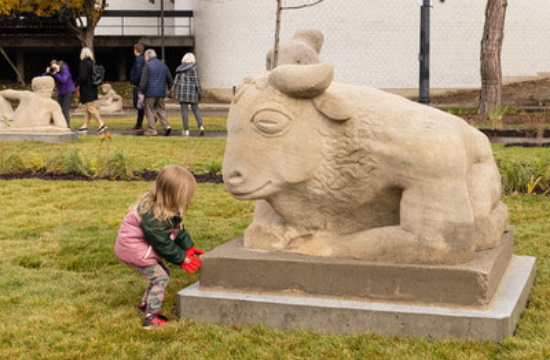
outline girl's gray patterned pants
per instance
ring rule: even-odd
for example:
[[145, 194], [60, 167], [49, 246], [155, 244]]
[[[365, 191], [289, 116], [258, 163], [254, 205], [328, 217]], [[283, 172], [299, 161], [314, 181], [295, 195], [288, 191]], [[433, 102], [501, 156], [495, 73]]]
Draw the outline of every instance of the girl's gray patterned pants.
[[163, 263], [161, 262], [152, 266], [141, 267], [129, 264], [130, 267], [138, 272], [150, 281], [142, 298], [142, 304], [147, 304], [146, 314], [151, 314], [160, 313], [165, 291], [169, 281], [170, 272], [168, 267]]

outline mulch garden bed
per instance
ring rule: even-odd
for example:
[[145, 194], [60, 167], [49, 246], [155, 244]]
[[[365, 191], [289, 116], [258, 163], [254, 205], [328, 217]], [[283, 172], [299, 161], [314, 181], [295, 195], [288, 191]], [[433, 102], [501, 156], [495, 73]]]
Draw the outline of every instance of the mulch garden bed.
[[[34, 172], [28, 172], [17, 174], [0, 174], [0, 179], [5, 180], [35, 179], [65, 181], [88, 181], [99, 180], [122, 181], [155, 181], [158, 172], [154, 171], [143, 171], [135, 174], [135, 177], [131, 179], [109, 178], [92, 178], [81, 174], [73, 173], [56, 173]], [[222, 175], [211, 173], [203, 173], [201, 174], [194, 174], [195, 178], [198, 183], [223, 183]]]
[[[487, 135], [489, 137], [506, 137], [529, 138], [534, 138], [537, 136], [533, 130], [519, 129], [491, 130], [493, 129], [481, 129], [480, 131]], [[550, 130], [546, 129], [543, 136], [545, 138], [550, 138]]]

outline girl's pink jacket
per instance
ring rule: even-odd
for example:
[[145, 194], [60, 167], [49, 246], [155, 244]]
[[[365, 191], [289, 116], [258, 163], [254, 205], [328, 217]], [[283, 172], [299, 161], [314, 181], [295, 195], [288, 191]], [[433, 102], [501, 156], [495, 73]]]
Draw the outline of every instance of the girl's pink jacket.
[[162, 258], [153, 250], [152, 246], [148, 243], [140, 226], [140, 217], [137, 211], [137, 207], [134, 207], [125, 217], [122, 222], [118, 234], [114, 251], [116, 256], [122, 261], [126, 263], [142, 267], [154, 265], [161, 262]]

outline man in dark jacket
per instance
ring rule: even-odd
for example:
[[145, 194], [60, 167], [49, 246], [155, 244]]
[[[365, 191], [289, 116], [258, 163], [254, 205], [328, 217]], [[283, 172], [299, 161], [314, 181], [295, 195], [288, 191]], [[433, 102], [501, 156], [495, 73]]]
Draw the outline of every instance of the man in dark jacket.
[[157, 117], [161, 123], [165, 132], [164, 135], [168, 136], [172, 130], [167, 120], [165, 110], [165, 98], [167, 94], [167, 89], [171, 88], [173, 84], [173, 79], [169, 70], [165, 64], [157, 58], [156, 52], [152, 49], [148, 49], [145, 53], [145, 65], [142, 72], [139, 89], [145, 96], [144, 105], [144, 109], [148, 127], [145, 133], [146, 136], [157, 135], [155, 124], [155, 117]]
[[138, 87], [140, 83], [142, 70], [145, 64], [144, 51], [144, 47], [142, 43], [138, 43], [134, 45], [134, 55], [137, 57], [132, 67], [130, 74], [130, 82], [133, 86], [133, 105], [137, 110], [137, 117], [135, 127], [131, 130], [142, 130], [142, 126], [144, 115], [144, 111], [143, 107], [138, 107], [138, 95], [139, 91]]

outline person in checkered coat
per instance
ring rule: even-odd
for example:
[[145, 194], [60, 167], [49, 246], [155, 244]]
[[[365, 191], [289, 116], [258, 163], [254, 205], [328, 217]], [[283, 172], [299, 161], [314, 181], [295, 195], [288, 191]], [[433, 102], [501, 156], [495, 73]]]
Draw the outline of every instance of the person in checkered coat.
[[203, 136], [205, 133], [200, 112], [198, 107], [198, 103], [202, 97], [202, 92], [198, 76], [198, 72], [195, 63], [196, 61], [193, 53], [186, 53], [182, 59], [181, 64], [177, 68], [175, 72], [175, 80], [171, 90], [173, 95], [176, 87], [178, 88], [177, 97], [180, 104], [183, 123], [183, 135], [189, 136], [189, 123], [188, 118], [189, 116], [188, 105], [190, 105], [194, 114], [199, 130], [199, 135]]

